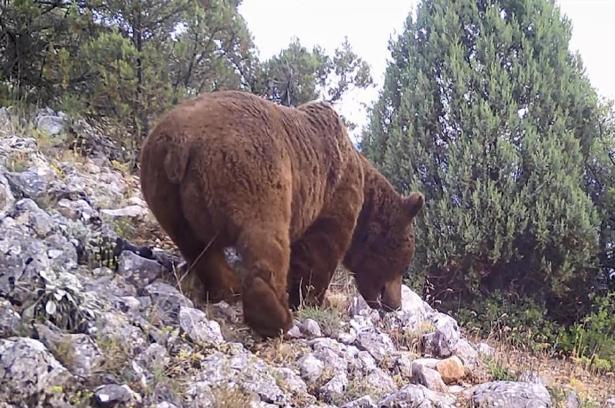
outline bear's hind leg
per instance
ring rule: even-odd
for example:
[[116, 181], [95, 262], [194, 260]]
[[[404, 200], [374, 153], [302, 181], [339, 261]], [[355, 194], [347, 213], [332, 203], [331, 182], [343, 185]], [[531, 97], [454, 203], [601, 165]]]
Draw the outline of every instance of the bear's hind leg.
[[247, 324], [260, 334], [266, 337], [272, 337], [282, 334], [288, 330], [292, 323], [292, 316], [288, 307], [287, 281], [290, 247], [287, 228], [277, 228], [272, 225], [251, 226], [243, 231], [238, 242], [238, 248], [242, 256], [247, 273], [242, 282], [242, 294], [244, 319]]
[[178, 272], [182, 291], [191, 298], [195, 300], [203, 299], [212, 302], [223, 300], [231, 301], [235, 299], [240, 290], [239, 282], [234, 272], [227, 263], [222, 248], [217, 247], [213, 242], [203, 242], [194, 232], [181, 211], [168, 211], [179, 207], [179, 198], [171, 193], [162, 202], [167, 210], [163, 211], [159, 210], [155, 213], [160, 224], [165, 231], [176, 245], [188, 265], [188, 274], [184, 276]]

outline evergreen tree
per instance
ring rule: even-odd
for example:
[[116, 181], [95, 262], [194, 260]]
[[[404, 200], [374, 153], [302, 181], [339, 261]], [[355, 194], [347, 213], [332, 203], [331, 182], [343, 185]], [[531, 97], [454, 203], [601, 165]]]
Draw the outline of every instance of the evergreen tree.
[[565, 319], [574, 319], [581, 311], [577, 306], [592, 289], [599, 219], [591, 199], [584, 190], [584, 165], [596, 135], [597, 102], [595, 94], [584, 74], [580, 59], [567, 50], [572, 28], [551, 0], [423, 0], [418, 6], [416, 22], [409, 17], [399, 38], [390, 44], [392, 60], [387, 69], [384, 88], [372, 109], [370, 124], [364, 133], [362, 148], [398, 188], [407, 191], [418, 189], [426, 194], [427, 207], [419, 221], [417, 253], [413, 269], [422, 272], [428, 281], [417, 282], [434, 297], [456, 304], [476, 297], [486, 290], [505, 290], [546, 301], [551, 313]]
[[260, 74], [261, 80], [254, 90], [267, 96], [267, 98], [287, 106], [295, 106], [311, 100], [323, 98], [332, 103], [337, 102], [351, 87], [366, 88], [372, 84], [372, 80], [369, 67], [352, 49], [347, 39], [334, 52], [333, 56], [328, 56], [321, 47], [315, 46], [311, 51], [301, 45], [299, 39], [294, 39], [284, 50], [264, 63]]

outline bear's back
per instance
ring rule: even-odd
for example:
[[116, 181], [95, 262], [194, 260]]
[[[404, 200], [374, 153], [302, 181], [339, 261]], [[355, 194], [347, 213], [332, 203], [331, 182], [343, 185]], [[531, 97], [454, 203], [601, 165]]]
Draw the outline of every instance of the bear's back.
[[252, 189], [249, 193], [253, 202], [258, 201], [261, 186], [268, 182], [262, 178], [263, 167], [276, 171], [288, 172], [284, 176], [290, 180], [292, 194], [290, 231], [293, 236], [302, 234], [333, 198], [340, 181], [348, 171], [359, 173], [358, 154], [354, 148], [337, 113], [325, 103], [311, 102], [295, 108], [284, 107], [251, 94], [238, 91], [220, 91], [204, 94], [181, 104], [166, 115], [152, 133], [151, 137], [165, 138], [167, 144], [176, 149], [188, 149], [193, 172], [198, 171], [206, 186], [213, 190], [207, 192], [214, 201], [222, 200], [232, 186], [240, 186], [244, 184]]

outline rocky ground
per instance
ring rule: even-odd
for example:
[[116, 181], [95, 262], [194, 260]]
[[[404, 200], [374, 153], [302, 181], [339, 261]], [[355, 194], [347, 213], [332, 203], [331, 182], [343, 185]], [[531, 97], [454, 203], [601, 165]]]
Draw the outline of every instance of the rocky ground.
[[[182, 260], [161, 249], [139, 246], [134, 243], [165, 247], [164, 242], [154, 237], [156, 226], [139, 194], [137, 178], [124, 175], [110, 158], [120, 154], [111, 143], [85, 123], [69, 124], [64, 116], [45, 109], [25, 123], [8, 109], [0, 109], [0, 407], [130, 406], [147, 407], [327, 407], [516, 407], [587, 406], [571, 388], [548, 388], [538, 373], [525, 371], [517, 381], [496, 380], [486, 367], [494, 358], [494, 349], [486, 343], [467, 341], [454, 318], [436, 311], [405, 286], [402, 310], [384, 315], [367, 307], [360, 297], [347, 290], [352, 284], [341, 282], [342, 290], [332, 289], [322, 309], [303, 308], [296, 315], [296, 324], [284, 338], [263, 341], [242, 324], [240, 304], [195, 305], [177, 286]], [[614, 398], [602, 400], [601, 405], [615, 407]], [[72, 143], [73, 153], [57, 147]], [[339, 279], [348, 279], [341, 270]]]

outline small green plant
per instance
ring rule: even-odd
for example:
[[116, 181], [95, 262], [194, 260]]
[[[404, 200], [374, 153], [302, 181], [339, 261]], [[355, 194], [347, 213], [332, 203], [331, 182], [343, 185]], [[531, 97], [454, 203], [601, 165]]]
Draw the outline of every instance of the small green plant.
[[27, 170], [30, 164], [30, 160], [28, 154], [21, 152], [8, 158], [6, 163], [6, 167], [9, 171], [14, 172], [22, 172]]
[[362, 397], [367, 395], [371, 397], [375, 400], [379, 400], [383, 397], [386, 392], [382, 389], [376, 386], [365, 381], [365, 379], [361, 376], [355, 376], [348, 384], [348, 386], [344, 393], [341, 401], [332, 401], [337, 405], [343, 405], [343, 404]]
[[388, 331], [391, 338], [396, 345], [398, 349], [404, 349], [415, 353], [419, 352], [421, 338], [425, 334], [435, 331], [435, 326], [430, 321], [423, 321], [415, 328], [408, 328], [404, 327], [389, 329]]
[[558, 339], [560, 348], [564, 351], [571, 354], [574, 359], [586, 367], [602, 372], [613, 371], [615, 367], [615, 291], [607, 295], [594, 299], [595, 310], [579, 322], [560, 332]]
[[68, 399], [70, 404], [77, 407], [87, 407], [91, 406], [92, 399], [94, 395], [92, 391], [88, 390], [77, 390], [70, 394]]
[[297, 312], [297, 316], [302, 320], [311, 319], [317, 322], [325, 335], [335, 335], [339, 330], [341, 326], [341, 315], [337, 310], [327, 307], [301, 306]]
[[52, 323], [57, 327], [63, 330], [74, 333], [82, 331], [83, 326], [86, 322], [86, 316], [81, 305], [82, 299], [78, 292], [73, 288], [65, 286], [58, 286], [47, 283], [42, 287], [34, 290], [35, 298], [34, 302], [25, 309], [24, 316], [36, 321], [48, 321]]
[[130, 219], [127, 219], [123, 217], [116, 217], [112, 222], [114, 230], [120, 237], [130, 240], [136, 236], [137, 229]]
[[517, 376], [497, 358], [489, 358], [485, 359], [485, 366], [486, 364], [488, 374], [496, 381], [515, 381], [517, 378]]

